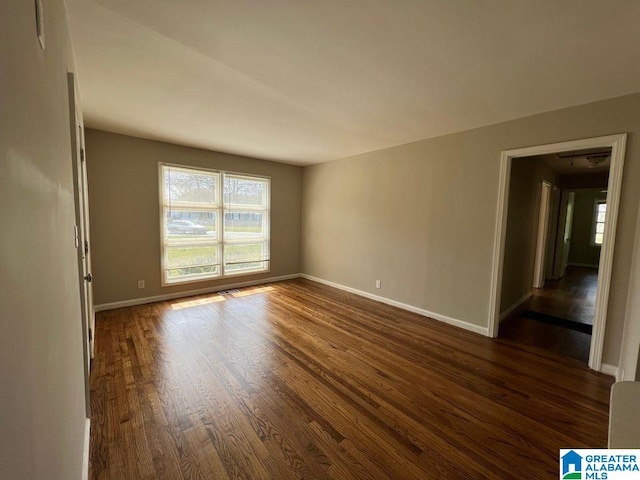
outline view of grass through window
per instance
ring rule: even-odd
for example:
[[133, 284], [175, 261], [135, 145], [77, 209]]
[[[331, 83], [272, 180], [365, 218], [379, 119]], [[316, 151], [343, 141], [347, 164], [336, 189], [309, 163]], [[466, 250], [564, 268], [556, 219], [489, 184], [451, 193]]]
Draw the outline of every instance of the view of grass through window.
[[163, 224], [162, 229], [163, 267], [164, 283], [173, 283], [202, 280], [229, 275], [267, 271], [269, 267], [269, 180], [264, 178], [166, 165], [161, 165], [161, 172]]

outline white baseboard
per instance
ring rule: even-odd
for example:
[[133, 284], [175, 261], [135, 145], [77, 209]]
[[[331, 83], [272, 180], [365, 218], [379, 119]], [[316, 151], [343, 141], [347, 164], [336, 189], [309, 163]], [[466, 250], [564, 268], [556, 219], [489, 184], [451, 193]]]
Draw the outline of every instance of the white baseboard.
[[139, 305], [174, 299], [210, 293], [214, 293], [219, 291], [263, 284], [291, 279], [298, 278], [302, 275], [298, 273], [294, 274], [242, 282], [222, 285], [201, 289], [173, 293], [133, 299], [116, 302], [102, 304], [93, 306], [96, 312]]
[[405, 310], [449, 324], [481, 335], [488, 336], [488, 331], [487, 327], [480, 326], [461, 320], [450, 317], [407, 304], [401, 302], [343, 285], [306, 274], [301, 274], [302, 278], [336, 288], [351, 293]]
[[569, 266], [591, 268], [597, 269], [600, 266], [596, 264], [578, 263], [570, 262], [566, 264]]
[[85, 424], [85, 431], [84, 446], [83, 455], [82, 478], [84, 480], [88, 480], [89, 476], [89, 458], [90, 436], [90, 419], [87, 418]]
[[615, 380], [619, 382], [618, 375], [619, 370], [618, 366], [602, 363], [601, 365], [600, 372], [607, 375], [612, 376], [617, 379]]
[[521, 305], [531, 297], [532, 293], [532, 291], [530, 291], [524, 295], [513, 304], [500, 314], [499, 321], [503, 320], [507, 317]]

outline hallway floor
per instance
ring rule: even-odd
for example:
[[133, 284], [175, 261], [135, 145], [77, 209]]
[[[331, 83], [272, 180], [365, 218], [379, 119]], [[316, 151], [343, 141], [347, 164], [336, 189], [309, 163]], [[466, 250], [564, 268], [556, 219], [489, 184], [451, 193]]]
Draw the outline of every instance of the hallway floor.
[[594, 313], [598, 274], [596, 269], [569, 266], [563, 278], [559, 280], [547, 281], [543, 289], [534, 289], [532, 296], [509, 317], [501, 323], [499, 337], [547, 350], [585, 362], [588, 362]]
[[532, 311], [584, 324], [593, 325], [598, 276], [598, 269], [568, 266], [564, 277], [559, 280], [546, 281], [545, 286], [540, 289], [534, 289], [532, 296], [527, 303], [526, 308]]

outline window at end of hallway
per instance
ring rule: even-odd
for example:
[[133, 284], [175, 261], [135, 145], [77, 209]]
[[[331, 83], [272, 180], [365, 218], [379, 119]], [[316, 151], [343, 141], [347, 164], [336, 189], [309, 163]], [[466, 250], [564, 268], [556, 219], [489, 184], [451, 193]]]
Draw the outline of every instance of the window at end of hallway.
[[606, 199], [599, 199], [595, 201], [594, 210], [594, 214], [592, 232], [592, 245], [597, 246], [601, 246], [603, 241], [605, 221], [606, 215]]

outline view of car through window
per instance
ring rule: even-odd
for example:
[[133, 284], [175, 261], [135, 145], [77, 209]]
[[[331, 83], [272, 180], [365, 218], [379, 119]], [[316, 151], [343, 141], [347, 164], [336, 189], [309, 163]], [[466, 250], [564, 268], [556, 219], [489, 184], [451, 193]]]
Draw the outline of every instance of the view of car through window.
[[191, 221], [185, 220], [177, 220], [171, 219], [167, 221], [167, 232], [170, 234], [206, 234], [208, 230], [205, 226], [197, 224]]

